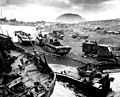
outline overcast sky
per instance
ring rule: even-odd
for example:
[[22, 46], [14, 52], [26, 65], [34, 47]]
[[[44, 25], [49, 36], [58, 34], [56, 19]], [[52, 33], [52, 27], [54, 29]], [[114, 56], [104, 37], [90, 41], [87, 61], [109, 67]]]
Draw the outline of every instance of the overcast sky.
[[28, 21], [38, 21], [42, 20], [49, 21], [53, 21], [60, 15], [66, 13], [73, 13], [78, 14], [87, 20], [96, 20], [107, 19], [116, 18], [120, 18], [120, 0], [0, 0], [0, 11], [2, 11], [2, 17], [7, 17], [8, 19], [11, 18], [15, 18], [19, 20]]

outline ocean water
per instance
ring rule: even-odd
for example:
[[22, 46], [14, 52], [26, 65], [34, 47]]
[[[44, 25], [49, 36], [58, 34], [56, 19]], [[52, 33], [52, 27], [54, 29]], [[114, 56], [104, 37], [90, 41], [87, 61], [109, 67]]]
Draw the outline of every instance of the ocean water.
[[3, 34], [11, 36], [13, 41], [16, 42], [17, 42], [17, 37], [14, 36], [14, 31], [23, 31], [27, 33], [31, 33], [32, 37], [33, 35], [35, 39], [36, 33], [37, 35], [35, 27], [25, 26], [21, 26], [7, 25], [0, 25], [0, 33], [5, 33]]
[[[13, 41], [16, 42], [17, 42], [17, 37], [14, 36], [14, 31], [22, 30], [23, 31], [28, 33], [32, 33], [30, 34], [34, 36], [34, 39], [37, 33], [35, 27], [21, 26], [5, 25], [0, 25], [1, 29], [0, 28], [0, 33], [3, 33], [7, 35], [8, 34], [11, 36]], [[79, 93], [76, 94], [73, 89], [74, 88], [70, 88], [66, 87], [66, 83], [58, 82], [57, 80], [53, 94], [52, 93], [51, 97], [85, 97], [85, 96]], [[112, 88], [114, 92], [110, 95], [107, 97], [120, 97], [120, 72], [116, 73], [110, 73], [110, 76], [115, 78], [113, 82], [111, 84], [111, 88]], [[55, 72], [60, 72], [58, 71], [64, 70], [64, 69], [69, 67], [69, 65], [72, 66], [74, 66], [74, 62], [70, 63], [70, 62], [63, 60], [65, 61], [61, 61], [61, 58], [60, 60], [61, 64], [50, 64], [50, 65], [53, 69]], [[71, 66], [70, 68], [72, 68]], [[57, 60], [58, 62], [58, 59]]]

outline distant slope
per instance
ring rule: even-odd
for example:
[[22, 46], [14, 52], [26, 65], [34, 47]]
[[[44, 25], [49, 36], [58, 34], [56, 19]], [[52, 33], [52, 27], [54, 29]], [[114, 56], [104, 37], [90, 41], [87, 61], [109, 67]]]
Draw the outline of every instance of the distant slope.
[[84, 21], [86, 20], [79, 15], [78, 14], [66, 13], [67, 14], [60, 15], [60, 16], [56, 18], [56, 22], [67, 23], [78, 23], [79, 22]]

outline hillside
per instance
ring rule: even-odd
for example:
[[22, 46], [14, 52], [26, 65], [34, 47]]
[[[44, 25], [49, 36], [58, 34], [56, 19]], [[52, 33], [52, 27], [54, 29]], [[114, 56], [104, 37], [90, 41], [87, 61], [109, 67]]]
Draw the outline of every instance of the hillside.
[[56, 22], [67, 23], [76, 23], [86, 20], [79, 15], [78, 14], [66, 13], [67, 14], [60, 15], [60, 16], [56, 18]]

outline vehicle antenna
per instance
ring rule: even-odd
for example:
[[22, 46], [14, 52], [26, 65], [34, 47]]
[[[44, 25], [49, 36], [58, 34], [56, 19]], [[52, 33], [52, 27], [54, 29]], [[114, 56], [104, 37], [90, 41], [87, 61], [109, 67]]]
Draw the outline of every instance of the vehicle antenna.
[[3, 31], [1, 27], [1, 25], [0, 28], [3, 35]]

